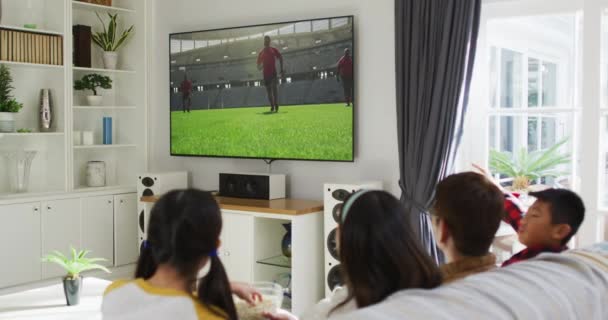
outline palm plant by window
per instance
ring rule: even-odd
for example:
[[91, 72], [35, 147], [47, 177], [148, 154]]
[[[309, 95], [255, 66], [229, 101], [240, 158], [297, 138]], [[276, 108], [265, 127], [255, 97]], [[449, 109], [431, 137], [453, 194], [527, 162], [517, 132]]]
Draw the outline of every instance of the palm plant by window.
[[558, 177], [568, 174], [560, 168], [564, 165], [570, 163], [571, 159], [571, 154], [560, 152], [560, 148], [567, 142], [568, 137], [548, 149], [528, 152], [526, 148], [522, 148], [516, 154], [494, 150], [490, 150], [490, 169], [493, 174], [498, 174], [507, 176], [513, 178], [512, 190], [526, 191], [530, 185], [530, 182], [545, 177]]

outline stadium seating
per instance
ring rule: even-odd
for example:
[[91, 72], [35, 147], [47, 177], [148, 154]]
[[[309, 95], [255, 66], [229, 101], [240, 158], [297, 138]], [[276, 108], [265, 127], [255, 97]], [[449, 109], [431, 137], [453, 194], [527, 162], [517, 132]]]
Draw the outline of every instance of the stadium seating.
[[[262, 81], [262, 74], [257, 68], [257, 53], [261, 48], [262, 37], [255, 39], [236, 41], [211, 47], [195, 49], [171, 55], [171, 59], [175, 61], [172, 65], [170, 76], [173, 88], [178, 88], [186, 73], [193, 84], [192, 109], [222, 108], [264, 106], [269, 105], [265, 86], [255, 86], [256, 81]], [[350, 26], [341, 29], [327, 30], [273, 37], [273, 45], [282, 52], [286, 77], [295, 77], [291, 83], [282, 83], [279, 87], [279, 105], [293, 105], [315, 103], [331, 103], [344, 100], [342, 87], [331, 74], [328, 79], [320, 79], [319, 72], [323, 71], [334, 72], [344, 49], [352, 45], [351, 40]], [[181, 93], [171, 93], [171, 110], [178, 110], [182, 109]], [[216, 61], [211, 63], [201, 64], [197, 59], [205, 61]], [[228, 82], [232, 85], [229, 89], [223, 88]], [[205, 89], [201, 92], [196, 89], [203, 85]]]

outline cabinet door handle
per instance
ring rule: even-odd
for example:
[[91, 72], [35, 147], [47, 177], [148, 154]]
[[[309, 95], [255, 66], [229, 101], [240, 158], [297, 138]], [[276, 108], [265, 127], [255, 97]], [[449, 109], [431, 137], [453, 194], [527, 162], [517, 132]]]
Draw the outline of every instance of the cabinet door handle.
[[121, 205], [123, 203], [125, 202], [122, 200], [120, 200]]
[[225, 252], [224, 255], [226, 256], [230, 256], [230, 252]]
[[110, 200], [108, 200], [108, 204], [112, 204], [112, 201]]
[[52, 209], [51, 206], [47, 206], [47, 209], [50, 210]]
[[38, 207], [34, 207], [34, 212], [38, 212], [39, 210], [39, 208]]

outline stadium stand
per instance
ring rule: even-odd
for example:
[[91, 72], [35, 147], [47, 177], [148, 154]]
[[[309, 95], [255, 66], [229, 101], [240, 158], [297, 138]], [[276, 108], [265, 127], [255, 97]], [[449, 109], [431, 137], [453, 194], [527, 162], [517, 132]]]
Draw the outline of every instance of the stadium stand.
[[[267, 106], [268, 100], [261, 73], [257, 68], [256, 62], [258, 54], [262, 47], [262, 35], [252, 39], [245, 38], [239, 41], [229, 41], [219, 44], [171, 54], [171, 110], [182, 110], [182, 95], [178, 89], [186, 73], [193, 85], [192, 109], [204, 109]], [[343, 54], [344, 48], [352, 48], [352, 25], [348, 23], [332, 29], [272, 36], [272, 46], [280, 50], [284, 60], [285, 78], [279, 86], [279, 105], [297, 105], [315, 103], [334, 103], [343, 101], [343, 89], [335, 77], [337, 62]], [[290, 81], [284, 80], [290, 77]]]

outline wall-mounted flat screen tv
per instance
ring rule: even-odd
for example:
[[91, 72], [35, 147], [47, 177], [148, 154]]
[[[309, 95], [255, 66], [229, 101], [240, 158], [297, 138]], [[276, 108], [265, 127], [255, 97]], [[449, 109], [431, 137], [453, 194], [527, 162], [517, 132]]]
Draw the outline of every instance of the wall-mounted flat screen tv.
[[335, 161], [354, 161], [354, 133], [355, 83], [354, 16], [327, 18], [170, 34], [170, 149], [173, 156], [193, 156]]

